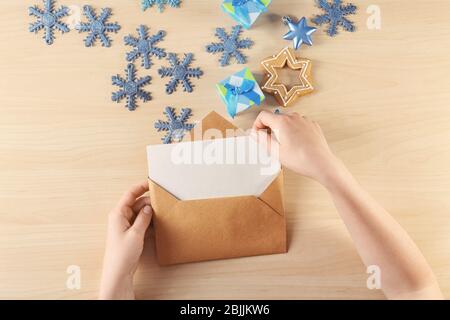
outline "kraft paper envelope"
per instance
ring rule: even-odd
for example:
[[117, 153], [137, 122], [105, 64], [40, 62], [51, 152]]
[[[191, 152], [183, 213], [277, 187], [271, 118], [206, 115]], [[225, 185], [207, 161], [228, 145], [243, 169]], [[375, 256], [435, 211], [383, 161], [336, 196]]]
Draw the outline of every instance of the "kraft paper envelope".
[[[155, 154], [157, 149], [149, 145], [149, 175], [150, 195], [154, 213], [153, 221], [155, 232], [157, 261], [162, 265], [168, 265], [191, 262], [270, 254], [283, 253], [287, 252], [286, 227], [286, 222], [283, 203], [283, 176], [281, 171], [268, 181], [263, 179], [261, 183], [268, 183], [267, 187], [259, 196], [251, 195], [230, 196], [225, 192], [228, 196], [198, 199], [198, 190], [204, 193], [204, 189], [196, 187], [191, 192], [185, 192], [181, 189], [173, 191], [167, 189], [152, 179], [152, 149]], [[201, 125], [202, 136], [207, 129], [217, 129], [225, 136], [225, 130], [237, 128], [214, 111], [203, 119]], [[153, 159], [154, 167], [160, 170], [161, 166], [161, 159]], [[211, 187], [209, 192], [216, 193], [220, 188]], [[251, 172], [245, 175], [238, 173], [243, 177], [252, 177]], [[248, 186], [248, 182], [239, 187], [243, 190]], [[194, 200], [180, 200], [186, 197], [194, 197]], [[191, 185], [195, 185], [196, 181], [191, 181]], [[202, 137], [194, 137], [195, 141]], [[187, 185], [182, 183], [178, 185]]]

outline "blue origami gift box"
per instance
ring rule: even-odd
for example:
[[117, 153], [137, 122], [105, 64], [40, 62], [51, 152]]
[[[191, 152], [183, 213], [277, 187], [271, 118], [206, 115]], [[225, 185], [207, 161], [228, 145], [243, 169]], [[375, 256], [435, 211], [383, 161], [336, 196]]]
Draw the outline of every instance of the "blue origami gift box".
[[267, 11], [267, 7], [268, 7], [272, 0], [225, 0], [222, 5], [222, 9], [227, 13], [235, 20], [248, 30], [261, 14]]
[[254, 105], [260, 105], [265, 100], [265, 96], [253, 75], [249, 69], [245, 68], [241, 72], [236, 73], [217, 84], [217, 88], [222, 99], [226, 105], [228, 114], [233, 118], [239, 113], [249, 108]]

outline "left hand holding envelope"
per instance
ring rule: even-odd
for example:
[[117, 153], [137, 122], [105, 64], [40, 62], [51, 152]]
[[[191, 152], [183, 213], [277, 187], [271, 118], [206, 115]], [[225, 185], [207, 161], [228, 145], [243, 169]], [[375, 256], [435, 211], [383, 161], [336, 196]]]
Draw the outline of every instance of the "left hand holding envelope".
[[148, 190], [148, 181], [143, 182], [130, 188], [122, 197], [116, 206], [109, 214], [108, 230], [100, 293], [100, 299], [134, 299], [133, 282], [133, 277], [143, 250], [146, 231], [151, 223], [153, 211], [150, 205], [150, 201], [149, 197], [143, 196]]

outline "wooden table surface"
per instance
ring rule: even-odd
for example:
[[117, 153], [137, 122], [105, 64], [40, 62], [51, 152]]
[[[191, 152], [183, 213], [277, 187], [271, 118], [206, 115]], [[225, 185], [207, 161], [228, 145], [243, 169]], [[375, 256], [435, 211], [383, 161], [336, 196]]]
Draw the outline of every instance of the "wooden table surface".
[[[110, 48], [83, 46], [84, 35], [74, 31], [62, 36], [57, 31], [54, 45], [47, 47], [41, 36], [28, 33], [28, 23], [34, 21], [27, 13], [28, 6], [41, 2], [37, 0], [0, 2], [0, 298], [92, 299], [97, 297], [104, 244], [107, 213], [125, 189], [146, 177], [146, 145], [160, 142], [161, 135], [154, 130], [153, 123], [161, 117], [164, 106], [191, 107], [196, 121], [212, 110], [227, 115], [213, 84], [243, 67], [237, 63], [223, 69], [218, 63], [219, 56], [207, 54], [203, 46], [215, 40], [214, 27], [232, 27], [233, 21], [219, 9], [219, 0], [186, 0], [180, 9], [167, 9], [162, 15], [153, 9], [142, 13], [138, 0], [94, 1], [96, 7], [113, 6], [113, 21], [119, 21], [122, 27]], [[334, 151], [343, 159], [360, 181], [400, 222], [422, 250], [432, 267], [445, 294], [450, 295], [450, 50], [450, 2], [445, 0], [399, 1], [359, 1], [359, 14], [353, 18], [359, 31], [328, 38], [322, 28], [314, 35], [314, 47], [302, 47], [301, 55], [312, 60], [315, 92], [290, 108], [321, 123]], [[152, 240], [147, 243], [143, 259], [136, 278], [138, 298], [159, 299], [253, 298], [272, 299], [333, 298], [382, 299], [381, 291], [366, 289], [366, 271], [344, 226], [324, 189], [316, 183], [287, 171], [285, 189], [290, 248], [288, 254], [190, 264], [165, 268], [155, 265]], [[164, 91], [165, 80], [157, 76], [157, 68], [167, 62], [156, 60], [151, 70], [137, 69], [140, 75], [151, 75], [153, 100], [131, 112], [111, 101], [111, 76], [124, 71], [126, 64], [123, 37], [133, 32], [143, 22], [153, 30], [164, 29], [168, 33], [161, 46], [171, 52], [192, 52], [205, 73], [202, 79], [192, 81], [196, 86], [194, 93], [188, 95], [180, 90], [168, 97]], [[279, 20], [286, 14], [310, 17], [319, 11], [312, 0], [274, 0], [269, 11], [245, 34], [255, 41], [255, 47], [247, 52], [250, 69], [260, 78], [259, 62], [290, 44], [282, 39], [286, 29]], [[366, 11], [370, 4], [380, 5], [382, 21], [381, 30], [369, 30], [366, 24], [369, 15]], [[71, 290], [66, 287], [67, 269], [71, 264], [81, 267], [81, 290]], [[234, 123], [243, 128], [250, 127], [259, 110], [254, 108], [236, 118]], [[61, 0], [57, 3], [80, 8], [86, 1]], [[276, 100], [269, 98], [262, 108], [273, 108]]]

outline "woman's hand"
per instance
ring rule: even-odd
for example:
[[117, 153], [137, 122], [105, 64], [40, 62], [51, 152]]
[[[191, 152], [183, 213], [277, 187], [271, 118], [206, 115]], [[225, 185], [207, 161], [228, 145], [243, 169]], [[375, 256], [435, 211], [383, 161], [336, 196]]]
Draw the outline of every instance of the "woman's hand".
[[148, 191], [148, 182], [146, 181], [131, 188], [124, 194], [119, 202], [109, 215], [108, 230], [106, 246], [99, 299], [134, 299], [133, 278], [136, 270], [143, 250], [145, 233], [151, 222], [153, 211], [150, 205], [150, 201], [149, 197], [142, 196]]
[[274, 114], [266, 111], [262, 111], [257, 118], [252, 128], [254, 133], [257, 134], [259, 139], [267, 139], [268, 146], [272, 153], [278, 154], [281, 163], [286, 167], [300, 174], [311, 178], [325, 185], [331, 174], [334, 174], [339, 167], [339, 162], [332, 152], [319, 125], [315, 122], [301, 116], [297, 113], [287, 114]]
[[[368, 194], [339, 160], [332, 153], [318, 124], [295, 113], [287, 115], [277, 115], [266, 112], [262, 112], [258, 117], [253, 127], [260, 142], [266, 144], [271, 152], [278, 152], [281, 163], [285, 166], [298, 173], [312, 178], [320, 182], [328, 189], [337, 209], [354, 241], [355, 246], [366, 266], [376, 265], [382, 271], [382, 290], [389, 299], [442, 299], [443, 297], [432, 270], [418, 248], [406, 232], [381, 205]], [[270, 128], [270, 132], [263, 130]]]

